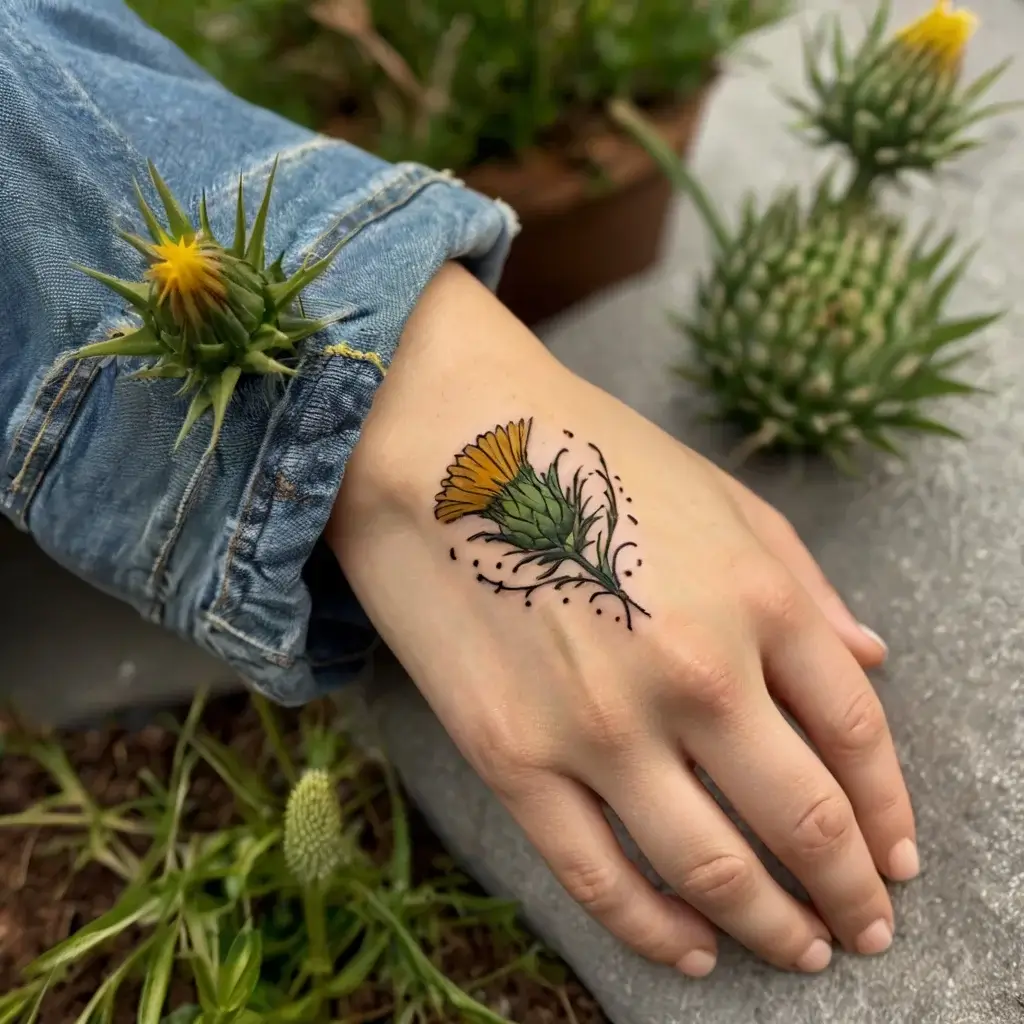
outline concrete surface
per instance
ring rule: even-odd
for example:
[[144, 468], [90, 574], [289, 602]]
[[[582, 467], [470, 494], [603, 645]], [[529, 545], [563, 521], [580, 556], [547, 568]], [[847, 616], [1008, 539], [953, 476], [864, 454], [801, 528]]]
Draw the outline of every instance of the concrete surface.
[[[372, 687], [384, 739], [407, 784], [456, 853], [493, 890], [520, 898], [537, 931], [566, 955], [618, 1024], [1006, 1024], [1024, 1021], [1024, 348], [1024, 142], [1024, 116], [1019, 112], [986, 129], [992, 144], [964, 161], [939, 184], [917, 191], [914, 211], [939, 214], [982, 245], [955, 303], [965, 311], [1012, 306], [1009, 318], [986, 334], [987, 350], [973, 369], [997, 397], [953, 404], [948, 415], [973, 439], [968, 446], [916, 441], [912, 468], [878, 463], [866, 480], [842, 482], [819, 466], [757, 464], [743, 476], [791, 517], [856, 612], [888, 638], [893, 655], [876, 682], [890, 717], [917, 810], [924, 871], [917, 883], [894, 891], [899, 933], [891, 952], [876, 960], [839, 957], [825, 975], [808, 979], [774, 972], [726, 941], [718, 970], [706, 981], [691, 982], [630, 955], [574, 907], [504, 812], [463, 762], [401, 672], [384, 662]], [[139, 700], [202, 680], [229, 683], [220, 667], [164, 638], [122, 609], [48, 566], [23, 543], [0, 532], [2, 683], [45, 711], [63, 694], [66, 717], [96, 710], [101, 699]], [[731, 442], [694, 420], [702, 401], [665, 371], [683, 351], [663, 312], [686, 303], [694, 269], [706, 260], [707, 242], [692, 209], [679, 210], [665, 262], [658, 271], [594, 302], [543, 332], [565, 362], [700, 450], [719, 457]], [[762, 37], [754, 48], [773, 63], [771, 72], [738, 69], [715, 99], [695, 162], [723, 207], [731, 210], [744, 191], [811, 179], [817, 163], [785, 131], [786, 112], [764, 80], [795, 87], [800, 84], [799, 20]], [[1024, 6], [1019, 0], [978, 0], [985, 23], [972, 48], [969, 73], [1022, 49]], [[853, 28], [872, 6], [857, 0], [812, 0], [806, 19], [840, 8]], [[1024, 63], [999, 85], [997, 98], [1024, 98]], [[920, 12], [926, 1], [895, 0], [900, 20]]]

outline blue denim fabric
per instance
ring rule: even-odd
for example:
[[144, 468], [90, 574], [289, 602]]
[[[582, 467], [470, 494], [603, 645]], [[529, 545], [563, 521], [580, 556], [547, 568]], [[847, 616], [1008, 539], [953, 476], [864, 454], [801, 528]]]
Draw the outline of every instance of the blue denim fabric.
[[[459, 259], [490, 287], [496, 285], [514, 227], [510, 213], [446, 175], [417, 165], [391, 165], [348, 145], [319, 136], [236, 99], [116, 0], [0, 0], [0, 509], [55, 559], [83, 578], [229, 663], [251, 684], [283, 703], [301, 703], [359, 670], [376, 637], [320, 540], [347, 462], [408, 316], [429, 280], [447, 260]], [[306, 342], [299, 374], [284, 386], [244, 377], [215, 454], [207, 459], [208, 421], [171, 452], [186, 406], [173, 380], [128, 381], [142, 361], [127, 358], [74, 361], [67, 353], [132, 321], [121, 299], [68, 265], [74, 261], [134, 280], [145, 269], [138, 254], [115, 236], [115, 226], [138, 227], [131, 179], [145, 180], [150, 158], [194, 217], [205, 187], [214, 231], [230, 237], [237, 176], [243, 173], [252, 217], [275, 155], [280, 161], [271, 211], [267, 251], [284, 252], [287, 271], [347, 240], [331, 270], [305, 294], [309, 316], [343, 310], [342, 321]]]

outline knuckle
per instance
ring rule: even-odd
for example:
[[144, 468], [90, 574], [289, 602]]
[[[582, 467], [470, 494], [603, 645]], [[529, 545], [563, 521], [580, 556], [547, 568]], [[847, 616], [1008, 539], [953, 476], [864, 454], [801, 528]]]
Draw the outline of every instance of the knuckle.
[[790, 624], [798, 620], [804, 609], [806, 602], [804, 593], [794, 577], [780, 566], [762, 563], [749, 571], [749, 580], [746, 587], [748, 605], [758, 617], [780, 624]]
[[681, 891], [688, 897], [723, 905], [734, 905], [744, 903], [752, 896], [755, 876], [751, 864], [739, 855], [723, 854], [708, 858], [684, 871], [681, 878]]
[[640, 732], [635, 712], [624, 700], [604, 695], [590, 695], [582, 704], [578, 712], [580, 729], [584, 739], [589, 745], [606, 753], [620, 753], [629, 750], [636, 742]]
[[815, 801], [810, 808], [798, 821], [793, 833], [794, 848], [799, 856], [814, 857], [831, 854], [845, 845], [852, 835], [855, 827], [855, 821], [852, 809], [847, 800], [839, 795], [828, 795]]
[[735, 713], [742, 699], [743, 689], [739, 675], [732, 666], [724, 660], [715, 658], [703, 661], [696, 666], [691, 665], [687, 688], [687, 697], [705, 713], [717, 718], [729, 718]]
[[883, 708], [876, 694], [867, 687], [856, 695], [842, 716], [834, 740], [835, 744], [843, 753], [855, 755], [871, 751], [877, 748], [887, 735], [888, 728]]
[[585, 909], [594, 916], [603, 916], [617, 907], [621, 901], [621, 873], [612, 863], [592, 861], [575, 861], [567, 864], [558, 872], [561, 883], [572, 898]]
[[485, 717], [469, 734], [472, 738], [468, 745], [467, 754], [474, 768], [483, 781], [500, 796], [510, 797], [518, 793], [525, 781], [544, 769], [543, 760], [519, 731], [509, 721]]

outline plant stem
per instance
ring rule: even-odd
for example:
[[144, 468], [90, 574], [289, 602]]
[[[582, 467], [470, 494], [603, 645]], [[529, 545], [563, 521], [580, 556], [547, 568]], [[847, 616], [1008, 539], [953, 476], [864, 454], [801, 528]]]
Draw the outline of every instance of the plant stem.
[[319, 883], [313, 883], [303, 888], [304, 915], [309, 942], [309, 973], [315, 975], [324, 975], [332, 973], [332, 965], [327, 945], [325, 908], [323, 894]]
[[874, 168], [860, 163], [847, 191], [846, 202], [857, 205], [864, 205], [871, 199], [875, 182], [878, 176]]
[[680, 192], [688, 194], [697, 207], [705, 224], [720, 248], [726, 248], [730, 240], [729, 234], [719, 213], [708, 193], [689, 170], [683, 161], [665, 141], [653, 125], [630, 100], [618, 98], [611, 101], [608, 108], [610, 116], [642, 146]]
[[259, 717], [267, 739], [282, 772], [289, 785], [294, 786], [298, 781], [298, 773], [285, 744], [276, 716], [267, 699], [260, 694], [252, 693], [251, 699]]

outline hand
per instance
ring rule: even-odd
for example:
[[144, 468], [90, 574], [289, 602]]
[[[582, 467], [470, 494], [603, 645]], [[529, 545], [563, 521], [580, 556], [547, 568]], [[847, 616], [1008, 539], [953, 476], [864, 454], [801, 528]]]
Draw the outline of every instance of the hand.
[[[352, 458], [328, 537], [367, 612], [473, 766], [500, 797], [572, 896], [623, 941], [648, 957], [699, 977], [715, 966], [716, 925], [779, 968], [817, 972], [828, 964], [833, 934], [848, 950], [874, 954], [888, 946], [895, 924], [882, 875], [905, 880], [917, 872], [913, 814], [882, 708], [861, 667], [882, 661], [885, 648], [859, 627], [781, 516], [724, 474], [619, 402], [566, 371], [491, 295], [452, 266], [441, 273], [418, 306]], [[786, 894], [694, 774], [704, 768], [742, 817], [809, 891], [813, 909]], [[612, 808], [678, 899], [658, 893], [624, 856], [606, 820], [603, 802]], [[500, 453], [488, 461], [489, 440], [456, 456], [498, 426]], [[819, 752], [810, 749], [777, 707], [790, 710]], [[557, 487], [544, 477], [561, 448]], [[477, 514], [502, 491], [490, 519]], [[572, 486], [577, 468], [585, 478], [577, 495]], [[499, 532], [502, 542], [472, 537]]]

